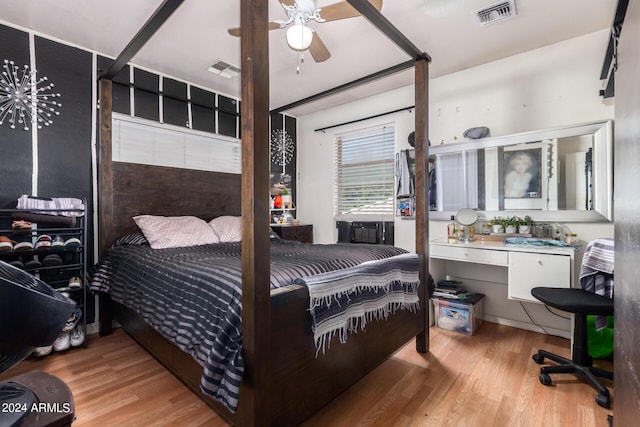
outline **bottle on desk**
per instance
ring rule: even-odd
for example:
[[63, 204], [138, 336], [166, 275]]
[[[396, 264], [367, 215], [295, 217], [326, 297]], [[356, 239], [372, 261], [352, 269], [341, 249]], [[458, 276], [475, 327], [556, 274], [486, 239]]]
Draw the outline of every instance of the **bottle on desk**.
[[458, 229], [459, 227], [455, 219], [455, 215], [451, 215], [451, 222], [449, 223], [447, 227], [448, 239], [449, 243], [452, 243], [456, 241], [458, 236]]

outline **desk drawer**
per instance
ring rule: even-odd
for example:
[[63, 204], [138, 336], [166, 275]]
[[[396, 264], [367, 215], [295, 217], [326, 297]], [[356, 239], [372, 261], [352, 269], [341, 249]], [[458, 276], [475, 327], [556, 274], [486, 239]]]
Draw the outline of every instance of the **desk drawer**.
[[508, 298], [539, 303], [541, 302], [531, 295], [531, 288], [540, 286], [549, 287], [562, 287], [567, 288], [571, 287], [571, 257], [566, 255], [535, 253], [519, 252], [511, 252], [508, 272]]
[[503, 266], [508, 266], [508, 251], [474, 248], [462, 246], [430, 245], [430, 257], [444, 259], [466, 262]]

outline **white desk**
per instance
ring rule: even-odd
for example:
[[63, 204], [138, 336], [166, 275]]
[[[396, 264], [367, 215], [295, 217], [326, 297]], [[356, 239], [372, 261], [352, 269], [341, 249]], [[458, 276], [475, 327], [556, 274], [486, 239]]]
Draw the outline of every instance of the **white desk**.
[[456, 241], [451, 243], [446, 239], [437, 239], [430, 242], [430, 272], [436, 282], [443, 279], [453, 279], [462, 281], [465, 288], [475, 292], [480, 292], [486, 295], [484, 306], [484, 320], [536, 331], [540, 331], [539, 324], [548, 332], [558, 335], [569, 337], [570, 323], [568, 319], [563, 319], [548, 312], [540, 302], [531, 296], [530, 289], [537, 286], [558, 287], [575, 287], [575, 257], [576, 251], [571, 248], [553, 247], [533, 247], [506, 245], [502, 242], [490, 241], [483, 241], [479, 238], [469, 243]]

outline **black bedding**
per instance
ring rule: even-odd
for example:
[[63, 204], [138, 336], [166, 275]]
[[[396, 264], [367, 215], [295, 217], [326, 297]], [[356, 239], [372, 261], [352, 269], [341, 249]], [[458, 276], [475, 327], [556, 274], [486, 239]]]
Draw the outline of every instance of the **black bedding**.
[[[243, 371], [241, 309], [241, 242], [223, 243], [182, 248], [154, 249], [144, 243], [144, 239], [132, 239], [144, 244], [117, 245], [111, 248], [95, 269], [90, 286], [91, 290], [109, 293], [113, 300], [134, 310], [159, 332], [197, 360], [204, 370], [201, 382], [203, 392], [222, 403], [234, 412], [238, 402], [238, 394]], [[380, 245], [333, 244], [329, 245], [307, 244], [277, 239], [271, 239], [271, 273], [270, 284], [272, 289], [290, 285], [298, 279], [357, 266], [367, 261], [384, 259], [407, 253], [404, 249]]]

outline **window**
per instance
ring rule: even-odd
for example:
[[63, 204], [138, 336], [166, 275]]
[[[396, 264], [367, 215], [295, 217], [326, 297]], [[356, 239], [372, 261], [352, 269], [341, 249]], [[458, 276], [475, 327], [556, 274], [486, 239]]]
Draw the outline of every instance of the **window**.
[[336, 135], [334, 156], [335, 160], [335, 213], [340, 216], [349, 215], [394, 215], [394, 149], [395, 131], [393, 123]]

